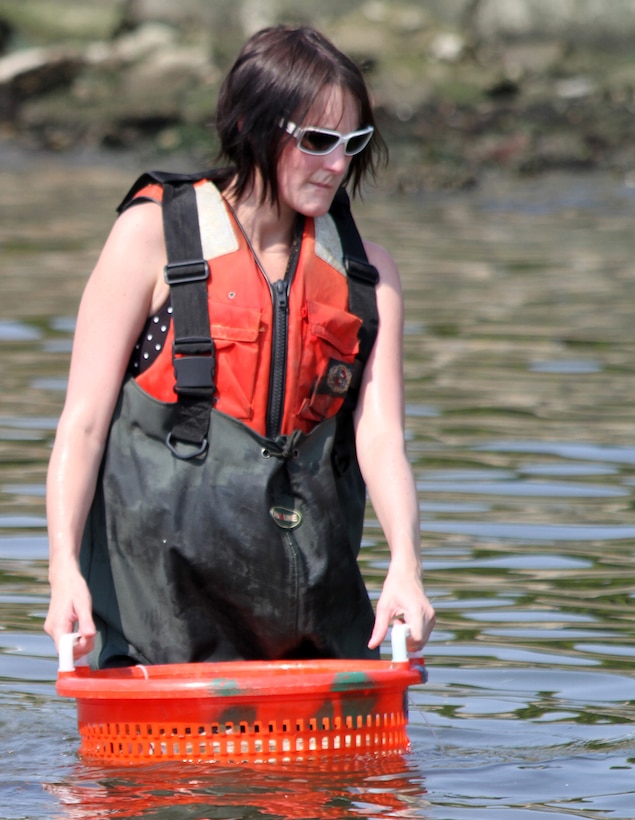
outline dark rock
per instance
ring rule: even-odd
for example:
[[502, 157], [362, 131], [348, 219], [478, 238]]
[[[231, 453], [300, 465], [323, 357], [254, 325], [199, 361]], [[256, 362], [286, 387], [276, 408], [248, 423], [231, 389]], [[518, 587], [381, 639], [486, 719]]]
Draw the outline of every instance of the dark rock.
[[15, 32], [15, 28], [10, 21], [4, 18], [0, 17], [0, 55], [4, 55], [8, 51], [10, 44]]
[[62, 88], [68, 88], [78, 75], [83, 65], [83, 58], [75, 51], [57, 48], [36, 48], [10, 54], [0, 59], [0, 118], [14, 121], [24, 100], [47, 94]]

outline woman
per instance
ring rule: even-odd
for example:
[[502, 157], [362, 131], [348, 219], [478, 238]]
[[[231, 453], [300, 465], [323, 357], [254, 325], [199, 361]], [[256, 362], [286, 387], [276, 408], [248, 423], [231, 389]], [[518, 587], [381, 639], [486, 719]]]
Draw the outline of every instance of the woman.
[[[402, 298], [396, 265], [385, 249], [357, 238], [357, 261], [346, 257], [356, 240], [342, 188], [357, 190], [382, 153], [364, 81], [356, 66], [316, 30], [281, 26], [260, 31], [247, 42], [221, 87], [216, 124], [228, 170], [188, 178], [142, 178], [127, 197], [85, 290], [79, 311], [66, 400], [50, 462], [47, 491], [50, 549], [51, 602], [45, 628], [57, 643], [61, 634], [78, 629], [77, 657], [91, 652], [94, 666], [285, 657], [375, 657], [392, 619], [403, 618], [412, 627], [411, 650], [421, 649], [434, 626], [434, 613], [422, 587], [417, 496], [405, 450], [402, 369]], [[357, 565], [365, 484], [389, 545], [392, 558], [374, 616]]]

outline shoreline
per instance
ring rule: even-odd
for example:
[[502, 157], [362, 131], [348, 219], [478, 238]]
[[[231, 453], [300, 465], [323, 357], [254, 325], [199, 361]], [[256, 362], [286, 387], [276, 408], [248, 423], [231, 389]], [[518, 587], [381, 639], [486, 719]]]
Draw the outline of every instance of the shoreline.
[[[630, 48], [571, 34], [507, 36], [477, 33], [467, 22], [451, 24], [423, 8], [405, 18], [392, 14], [384, 2], [359, 7], [343, 3], [341, 15], [333, 12], [320, 27], [366, 70], [379, 127], [389, 147], [391, 160], [381, 179], [395, 191], [414, 192], [467, 189], [479, 184], [484, 175], [493, 171], [529, 178], [551, 171], [612, 171], [626, 176], [635, 172], [635, 77]], [[173, 18], [162, 22], [150, 13], [115, 29], [117, 9], [113, 0], [107, 6], [112, 19], [74, 41], [68, 31], [49, 38], [45, 28], [20, 33], [17, 14], [14, 35], [21, 47], [0, 53], [0, 165], [24, 162], [38, 154], [74, 165], [89, 162], [164, 167], [212, 167], [216, 149], [212, 110], [221, 78], [244, 35], [235, 21], [224, 42], [220, 31], [188, 21], [175, 10]], [[471, 1], [485, 16], [490, 4]], [[218, 14], [202, 2], [200, 15]], [[34, 18], [29, 25], [46, 26]]]

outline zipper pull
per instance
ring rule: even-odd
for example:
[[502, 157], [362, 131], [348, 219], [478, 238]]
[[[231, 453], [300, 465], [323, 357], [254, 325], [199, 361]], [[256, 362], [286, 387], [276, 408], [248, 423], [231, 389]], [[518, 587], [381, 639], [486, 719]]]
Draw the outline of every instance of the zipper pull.
[[283, 280], [278, 280], [272, 285], [275, 291], [276, 297], [276, 303], [279, 308], [286, 310], [287, 306], [287, 295], [288, 295], [286, 282]]

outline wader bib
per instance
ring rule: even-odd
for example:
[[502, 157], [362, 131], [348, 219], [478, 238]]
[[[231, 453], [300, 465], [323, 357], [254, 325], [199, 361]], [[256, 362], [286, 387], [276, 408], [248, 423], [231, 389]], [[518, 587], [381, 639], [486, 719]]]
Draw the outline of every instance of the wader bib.
[[[201, 336], [201, 315], [192, 319], [182, 307], [202, 302], [196, 296], [206, 264], [182, 227], [198, 220], [188, 204], [173, 221], [172, 195], [167, 195], [164, 211], [176, 339], [186, 365], [175, 364], [177, 401], [162, 402], [144, 392], [132, 377], [125, 380], [113, 419], [81, 550], [81, 566], [91, 591], [98, 635], [93, 665], [103, 667], [145, 663], [324, 657], [378, 657], [366, 647], [375, 618], [357, 562], [363, 524], [365, 490], [356, 460], [352, 424], [354, 385], [343, 409], [308, 432], [266, 437], [226, 414], [213, 409], [214, 347], [208, 328]], [[360, 336], [360, 366], [370, 353], [376, 332], [373, 271], [358, 255], [347, 266], [351, 283], [361, 269], [361, 287], [351, 285], [351, 310], [356, 299], [364, 326]], [[187, 193], [192, 178], [158, 175], [166, 191]], [[343, 248], [351, 248], [350, 226], [341, 232]], [[333, 207], [348, 210], [339, 198]]]

